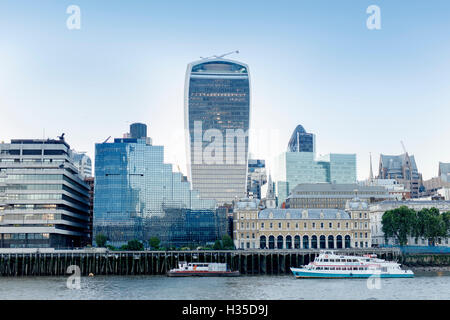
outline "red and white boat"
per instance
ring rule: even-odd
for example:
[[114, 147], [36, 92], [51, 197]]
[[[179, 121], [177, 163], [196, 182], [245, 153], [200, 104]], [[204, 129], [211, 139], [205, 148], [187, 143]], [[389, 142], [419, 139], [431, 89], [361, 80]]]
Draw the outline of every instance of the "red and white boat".
[[167, 272], [167, 276], [172, 277], [195, 276], [215, 277], [222, 276], [228, 277], [240, 275], [239, 271], [233, 271], [229, 270], [226, 263], [206, 263], [194, 262], [190, 263], [184, 262], [179, 262], [179, 267], [171, 270]]

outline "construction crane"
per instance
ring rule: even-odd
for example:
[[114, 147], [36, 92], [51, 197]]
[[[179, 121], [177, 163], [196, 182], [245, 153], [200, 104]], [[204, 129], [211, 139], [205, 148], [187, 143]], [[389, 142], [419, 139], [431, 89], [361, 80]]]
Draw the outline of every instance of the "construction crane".
[[218, 56], [216, 55], [215, 55], [208, 57], [199, 57], [202, 59], [219, 58], [222, 58], [226, 56], [234, 53], [239, 54], [239, 50], [234, 50], [236, 51], [232, 51]]
[[106, 143], [111, 137], [110, 135], [103, 143]]

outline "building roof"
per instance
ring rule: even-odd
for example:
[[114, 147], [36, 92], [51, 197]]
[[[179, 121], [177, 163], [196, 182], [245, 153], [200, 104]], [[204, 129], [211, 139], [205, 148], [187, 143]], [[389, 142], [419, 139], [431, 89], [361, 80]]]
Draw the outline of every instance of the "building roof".
[[[381, 166], [389, 170], [401, 170], [402, 166], [406, 165], [406, 153], [399, 155], [385, 155], [381, 154], [380, 157]], [[417, 168], [415, 160], [414, 155], [409, 156], [411, 164], [413, 170], [417, 171]]]
[[[337, 209], [304, 209], [300, 208], [298, 209], [265, 209], [261, 210], [258, 214], [258, 219], [349, 219], [351, 218], [349, 213], [343, 210]], [[302, 213], [308, 213], [305, 215]], [[322, 217], [321, 212], [323, 215]]]
[[357, 184], [346, 184], [324, 183], [305, 183], [303, 184], [298, 184], [292, 191], [292, 195], [295, 195], [296, 192], [333, 192], [337, 191], [350, 193], [354, 195], [356, 189], [357, 193], [364, 192], [383, 192], [388, 193], [385, 187], [381, 186], [365, 186]]

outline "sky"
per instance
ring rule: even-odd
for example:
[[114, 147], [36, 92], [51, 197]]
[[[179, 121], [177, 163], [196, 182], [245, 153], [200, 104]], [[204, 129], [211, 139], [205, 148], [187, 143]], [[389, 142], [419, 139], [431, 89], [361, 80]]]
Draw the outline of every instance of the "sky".
[[[380, 154], [403, 154], [402, 140], [409, 154], [414, 154], [420, 172], [428, 179], [437, 175], [439, 162], [450, 162], [450, 0], [419, 1], [349, 0], [286, 1], [236, 0], [220, 1], [146, 1], [54, 0], [42, 1], [0, 0], [0, 141], [21, 138], [55, 138], [64, 132], [66, 140], [76, 151], [85, 151], [95, 160], [95, 145], [110, 137], [122, 137], [132, 122], [145, 122], [155, 145], [165, 145], [165, 162], [180, 166], [182, 172], [186, 174], [186, 158], [184, 132], [184, 83], [187, 64], [200, 58], [240, 50], [235, 54], [226, 57], [249, 64], [251, 80], [250, 152], [253, 158], [267, 159], [269, 167], [274, 156], [286, 150], [291, 133], [299, 123], [308, 131], [316, 134], [316, 149], [318, 154], [337, 153], [357, 153], [357, 179], [366, 179], [369, 174], [369, 152], [376, 173]], [[378, 5], [381, 16], [381, 30], [369, 30], [365, 23], [370, 15], [365, 10], [371, 5]], [[66, 23], [71, 14], [65, 13], [70, 4], [80, 7], [80, 29], [68, 29]]]

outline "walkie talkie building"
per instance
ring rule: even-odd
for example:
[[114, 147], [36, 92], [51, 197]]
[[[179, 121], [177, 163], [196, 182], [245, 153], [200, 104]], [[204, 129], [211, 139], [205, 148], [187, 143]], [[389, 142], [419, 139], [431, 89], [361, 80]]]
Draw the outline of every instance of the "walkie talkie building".
[[215, 199], [218, 204], [230, 203], [237, 197], [244, 197], [246, 192], [248, 148], [248, 136], [250, 113], [250, 83], [248, 66], [242, 63], [221, 58], [209, 58], [191, 63], [187, 67], [185, 87], [185, 121], [188, 176], [192, 184], [193, 189], [199, 191], [201, 197], [205, 199]]

